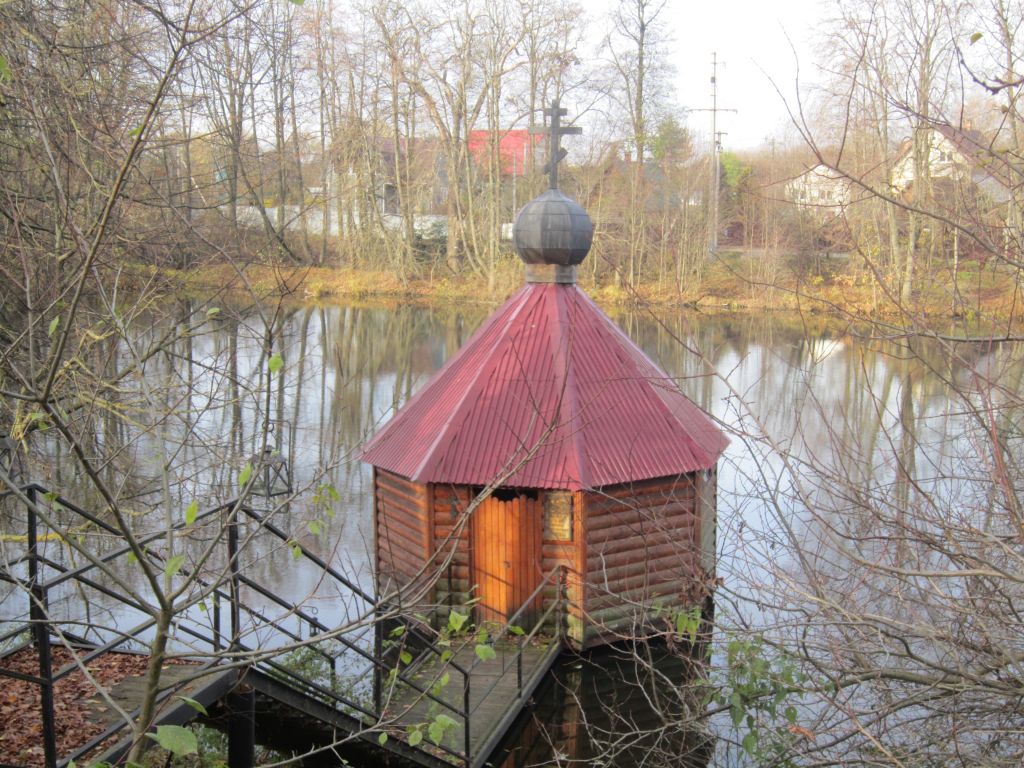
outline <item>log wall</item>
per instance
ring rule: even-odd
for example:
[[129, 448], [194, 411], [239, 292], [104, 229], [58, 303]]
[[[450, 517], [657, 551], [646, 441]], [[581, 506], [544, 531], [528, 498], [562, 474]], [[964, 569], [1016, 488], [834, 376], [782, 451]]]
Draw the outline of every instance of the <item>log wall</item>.
[[584, 644], [588, 646], [670, 627], [675, 613], [700, 603], [704, 576], [701, 566], [700, 512], [694, 474], [677, 477], [648, 480], [586, 492], [583, 499], [586, 539], [584, 601], [586, 616]]
[[375, 469], [374, 478], [378, 594], [382, 595], [410, 585], [416, 575], [421, 572], [432, 551], [432, 516], [427, 487], [381, 469]]
[[[714, 569], [715, 475], [711, 473], [643, 481], [573, 494], [573, 540], [551, 539], [546, 529], [541, 540], [540, 579], [560, 565], [567, 567], [570, 607], [567, 622], [571, 638], [583, 648], [672, 627], [677, 612], [700, 604]], [[472, 489], [464, 486], [420, 485], [378, 468], [374, 478], [379, 591], [405, 587], [421, 572], [417, 587], [428, 587], [419, 608], [435, 605], [442, 608], [466, 606], [474, 596], [470, 524], [464, 513], [473, 497]], [[544, 609], [556, 598], [555, 583], [544, 592]], [[540, 491], [538, 503], [543, 504], [545, 492]]]
[[434, 566], [438, 576], [435, 591], [435, 601], [437, 605], [455, 607], [465, 606], [471, 598], [471, 582], [469, 544], [469, 525], [465, 518], [465, 511], [474, 496], [468, 486], [452, 486], [430, 485], [430, 494], [433, 513], [433, 538]]

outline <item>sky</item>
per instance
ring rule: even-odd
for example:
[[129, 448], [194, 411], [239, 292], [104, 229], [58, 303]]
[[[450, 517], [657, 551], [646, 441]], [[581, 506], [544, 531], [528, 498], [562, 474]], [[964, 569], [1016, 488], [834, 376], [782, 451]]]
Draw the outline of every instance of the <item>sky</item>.
[[[724, 149], [744, 149], [767, 145], [770, 139], [781, 140], [794, 133], [784, 102], [771, 81], [792, 101], [794, 97], [798, 61], [801, 86], [813, 82], [815, 70], [815, 35], [823, 17], [829, 15], [830, 3], [816, 0], [712, 0], [698, 3], [690, 0], [669, 0], [666, 9], [675, 41], [670, 47], [670, 62], [675, 69], [676, 96], [680, 105], [693, 109], [708, 109], [711, 105], [712, 52], [718, 59], [718, 107], [737, 109], [736, 113], [720, 112], [717, 129], [726, 133], [722, 140]], [[688, 115], [688, 126], [695, 136], [708, 140], [710, 133], [710, 112], [693, 112]]]

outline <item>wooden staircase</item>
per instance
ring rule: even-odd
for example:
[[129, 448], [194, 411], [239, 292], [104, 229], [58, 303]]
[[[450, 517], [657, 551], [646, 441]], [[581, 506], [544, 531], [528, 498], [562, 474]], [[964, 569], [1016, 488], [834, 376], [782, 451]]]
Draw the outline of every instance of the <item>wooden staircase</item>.
[[[162, 669], [158, 713], [150, 728], [200, 721], [228, 732], [230, 768], [252, 766], [255, 743], [301, 756], [304, 765], [338, 765], [338, 758], [397, 766], [482, 766], [563, 649], [564, 598], [555, 602], [533, 627], [521, 629], [514, 624], [535, 601], [536, 592], [506, 622], [489, 625], [488, 652], [481, 651], [480, 632], [468, 628], [454, 636], [431, 634], [422, 622], [375, 598], [259, 513], [234, 500], [197, 516], [193, 524], [224, 525], [227, 567], [219, 580], [180, 569], [212, 598], [213, 610], [179, 617], [173, 630], [188, 662]], [[34, 484], [22, 489], [29, 527], [25, 554], [0, 566], [0, 581], [20, 587], [28, 598], [28, 612], [1, 618], [0, 686], [4, 677], [38, 685], [44, 748], [42, 761], [0, 762], [0, 766], [33, 764], [53, 768], [99, 761], [117, 765], [131, 748], [130, 729], [121, 709], [133, 721], [145, 686], [140, 674], [127, 675], [106, 689], [111, 703], [98, 698], [88, 717], [103, 728], [71, 748], [57, 749], [60, 710], [54, 706], [54, 691], [84, 667], [145, 648], [153, 622], [144, 618], [129, 631], [110, 632], [103, 642], [84, 639], [103, 635], [96, 627], [60, 617], [48, 609], [50, 596], [72, 587], [79, 594], [102, 593], [106, 602], [139, 612], [138, 601], [105, 583], [95, 562], [73, 568], [46, 556], [36, 543], [48, 535], [34, 509], [41, 503], [117, 537], [119, 532], [98, 516]], [[239, 529], [242, 524], [285, 545], [338, 594], [364, 607], [364, 626], [374, 626], [372, 645], [362, 634], [335, 631], [306, 606], [292, 601], [247, 573], [240, 560]], [[39, 674], [14, 673], [3, 661], [32, 648]], [[98, 562], [109, 565], [129, 556], [126, 544], [104, 553]], [[54, 664], [54, 649], [74, 650], [77, 662]], [[564, 572], [550, 573], [537, 590], [565, 584]], [[158, 551], [162, 533], [144, 539], [149, 551]], [[306, 663], [294, 664], [295, 652], [301, 652]], [[386, 616], [390, 638], [383, 636]]]

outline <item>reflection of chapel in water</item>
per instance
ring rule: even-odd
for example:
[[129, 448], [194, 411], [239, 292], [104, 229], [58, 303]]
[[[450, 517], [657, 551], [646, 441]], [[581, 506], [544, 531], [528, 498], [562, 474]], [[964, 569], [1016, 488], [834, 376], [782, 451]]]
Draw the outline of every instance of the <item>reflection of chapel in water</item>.
[[640, 654], [629, 644], [603, 647], [579, 656], [564, 656], [535, 695], [523, 716], [519, 717], [488, 763], [499, 768], [527, 768], [555, 764], [630, 768], [637, 766], [684, 768], [705, 768], [712, 759], [715, 744], [705, 727], [702, 697], [707, 692], [696, 685], [704, 671], [685, 654], [676, 653], [664, 643], [648, 644]]
[[[376, 549], [379, 594], [401, 588], [423, 594], [422, 605], [460, 606], [476, 598], [477, 620], [502, 620], [513, 614], [558, 566], [568, 566], [569, 638], [582, 648], [638, 634], [652, 621], [664, 622], [680, 610], [702, 603], [709, 597], [715, 569], [715, 467], [727, 441], [714, 424], [576, 285], [577, 266], [589, 251], [594, 227], [584, 209], [557, 189], [558, 138], [561, 132], [557, 102], [551, 111], [551, 188], [522, 208], [513, 230], [516, 250], [526, 264], [526, 282], [368, 444], [362, 458], [374, 466]], [[497, 486], [466, 519], [464, 512], [482, 489]]]

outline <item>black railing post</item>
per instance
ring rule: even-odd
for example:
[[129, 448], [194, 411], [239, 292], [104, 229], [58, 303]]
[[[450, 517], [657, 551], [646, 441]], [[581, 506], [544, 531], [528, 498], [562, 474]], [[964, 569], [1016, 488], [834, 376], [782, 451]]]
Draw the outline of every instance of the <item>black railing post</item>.
[[374, 631], [374, 654], [373, 677], [374, 699], [374, 717], [380, 718], [383, 713], [383, 690], [384, 676], [381, 669], [384, 646], [384, 630], [379, 601], [376, 605], [376, 617]]
[[455, 607], [454, 595], [453, 591], [454, 587], [453, 571], [454, 565], [450, 563], [447, 568], [447, 595], [448, 593], [447, 603], [450, 614], [451, 609]]
[[564, 565], [559, 566], [557, 591], [556, 628], [556, 637], [559, 643], [564, 643], [566, 638], [566, 627], [568, 611], [568, 568]]
[[214, 627], [213, 638], [213, 648], [216, 653], [222, 649], [221, 607], [219, 594], [215, 588], [212, 594], [213, 612], [213, 623]]
[[517, 660], [517, 698], [522, 696], [523, 684], [523, 648], [524, 634], [519, 634], [517, 640], [518, 645]]
[[55, 721], [53, 695], [53, 676], [48, 617], [47, 596], [39, 576], [39, 564], [37, 520], [35, 509], [37, 501], [37, 493], [35, 488], [29, 488], [27, 492], [28, 502], [28, 522], [27, 541], [29, 552], [29, 570], [30, 602], [29, 611], [38, 658], [40, 685], [44, 756], [46, 768], [56, 768], [58, 756], [56, 746]]
[[464, 694], [463, 698], [464, 720], [464, 747], [466, 759], [466, 766], [472, 765], [472, 756], [470, 724], [471, 719], [470, 714], [470, 703], [471, 699], [470, 692], [470, 685], [471, 675], [467, 670], [464, 674]]
[[230, 614], [231, 636], [230, 651], [236, 651], [240, 649], [240, 634], [241, 630], [240, 609], [240, 572], [238, 560], [238, 506], [234, 505], [231, 510], [228, 521], [227, 543], [229, 562], [230, 586]]
[[244, 677], [240, 677], [240, 683], [228, 698], [229, 717], [228, 722], [228, 768], [251, 768], [256, 764], [255, 757], [255, 689], [244, 682]]

